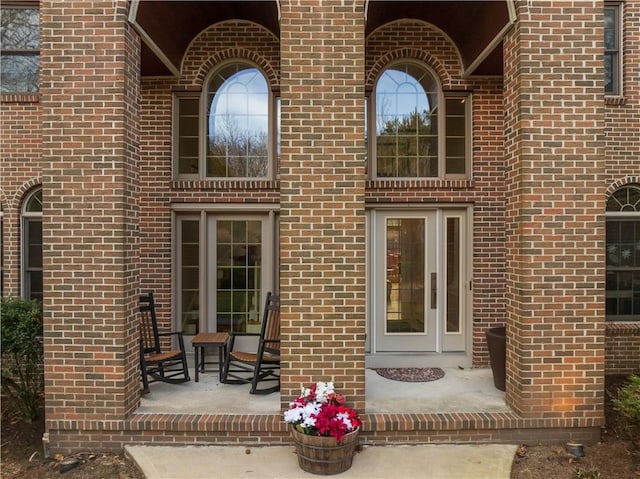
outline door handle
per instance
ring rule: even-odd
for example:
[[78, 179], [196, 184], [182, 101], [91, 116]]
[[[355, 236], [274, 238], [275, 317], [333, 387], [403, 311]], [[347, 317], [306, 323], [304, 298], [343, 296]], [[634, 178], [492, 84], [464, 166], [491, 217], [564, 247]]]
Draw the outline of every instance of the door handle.
[[436, 309], [437, 307], [437, 273], [433, 272], [432, 272], [430, 277], [431, 295], [431, 309]]

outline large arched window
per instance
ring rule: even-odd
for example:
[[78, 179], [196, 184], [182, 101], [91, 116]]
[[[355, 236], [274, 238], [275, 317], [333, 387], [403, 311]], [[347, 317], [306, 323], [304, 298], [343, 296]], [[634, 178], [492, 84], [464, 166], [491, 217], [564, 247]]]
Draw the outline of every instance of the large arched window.
[[43, 237], [42, 232], [42, 189], [38, 188], [30, 193], [25, 199], [22, 210], [22, 260], [21, 265], [22, 275], [22, 297], [30, 299], [36, 299], [42, 302], [43, 298], [43, 245], [42, 241]]
[[606, 209], [606, 314], [607, 320], [621, 321], [640, 321], [640, 185], [628, 185], [619, 189], [608, 199]]
[[372, 176], [380, 178], [465, 177], [469, 170], [468, 166], [470, 147], [470, 106], [469, 95], [465, 92], [443, 92], [435, 75], [426, 66], [412, 62], [401, 62], [391, 65], [382, 72], [376, 83], [370, 130], [375, 131], [371, 152], [373, 160], [371, 167]]
[[174, 153], [176, 177], [184, 178], [268, 178], [273, 176], [272, 158], [276, 157], [278, 117], [279, 107], [270, 90], [266, 77], [260, 69], [250, 63], [236, 62], [225, 64], [213, 71], [206, 81], [202, 96], [189, 92], [183, 92], [176, 95], [174, 106], [175, 139]]

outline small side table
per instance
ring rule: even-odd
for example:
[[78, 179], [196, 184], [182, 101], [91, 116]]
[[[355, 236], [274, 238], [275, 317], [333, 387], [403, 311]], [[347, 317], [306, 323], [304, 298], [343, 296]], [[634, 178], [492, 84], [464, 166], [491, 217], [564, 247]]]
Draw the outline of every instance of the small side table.
[[193, 337], [191, 341], [195, 354], [195, 382], [198, 382], [199, 378], [199, 372], [205, 372], [205, 364], [217, 364], [212, 362], [207, 363], [205, 360], [205, 347], [217, 347], [218, 351], [218, 362], [217, 362], [220, 381], [222, 382], [223, 378], [223, 374], [224, 358], [226, 358], [226, 347], [229, 336], [227, 332], [221, 333], [200, 333]]

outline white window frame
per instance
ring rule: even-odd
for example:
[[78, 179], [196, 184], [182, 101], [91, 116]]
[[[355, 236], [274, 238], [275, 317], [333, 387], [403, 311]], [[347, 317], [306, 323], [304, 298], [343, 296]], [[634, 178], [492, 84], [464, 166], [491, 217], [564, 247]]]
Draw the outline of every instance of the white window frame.
[[[174, 92], [173, 96], [172, 119], [172, 133], [173, 179], [178, 180], [236, 181], [272, 180], [276, 175], [276, 167], [279, 127], [280, 123], [278, 102], [280, 98], [272, 90], [267, 74], [257, 65], [249, 60], [241, 59], [233, 59], [218, 64], [205, 77], [202, 90], [198, 92]], [[267, 84], [268, 96], [268, 163], [266, 176], [258, 177], [221, 177], [207, 176], [206, 167], [208, 123], [207, 112], [207, 103], [209, 94], [208, 87], [212, 77], [221, 70], [233, 64], [245, 65], [257, 70], [262, 74]], [[199, 137], [198, 152], [198, 172], [194, 174], [179, 174], [179, 139], [178, 122], [179, 110], [178, 105], [181, 98], [194, 98], [199, 97], [199, 116], [198, 133]]]
[[[447, 91], [443, 90], [440, 78], [432, 68], [423, 63], [408, 59], [402, 59], [388, 64], [379, 74], [372, 91], [365, 106], [367, 114], [367, 149], [369, 178], [373, 180], [398, 180], [402, 181], [456, 179], [471, 179], [472, 171], [473, 133], [472, 122], [473, 107], [471, 93], [467, 91]], [[398, 64], [413, 63], [426, 70], [431, 74], [438, 86], [438, 176], [399, 177], [378, 177], [377, 172], [377, 129], [376, 125], [377, 117], [376, 93], [379, 80], [386, 71]], [[465, 98], [465, 174], [446, 174], [446, 100], [452, 98]]]

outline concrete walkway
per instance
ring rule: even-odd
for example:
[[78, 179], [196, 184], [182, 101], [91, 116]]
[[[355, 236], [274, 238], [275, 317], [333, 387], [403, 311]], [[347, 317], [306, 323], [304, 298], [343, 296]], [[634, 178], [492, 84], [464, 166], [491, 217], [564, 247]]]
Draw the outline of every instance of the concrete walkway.
[[[291, 479], [320, 477], [299, 468], [293, 446], [254, 447], [218, 446], [190, 446], [186, 447], [156, 446], [126, 446], [125, 451], [135, 462], [148, 479]], [[383, 446], [365, 447], [354, 456], [353, 465], [348, 471], [334, 476], [346, 479], [358, 478], [377, 479], [509, 479], [512, 461], [516, 450], [516, 445], [447, 445]]]

